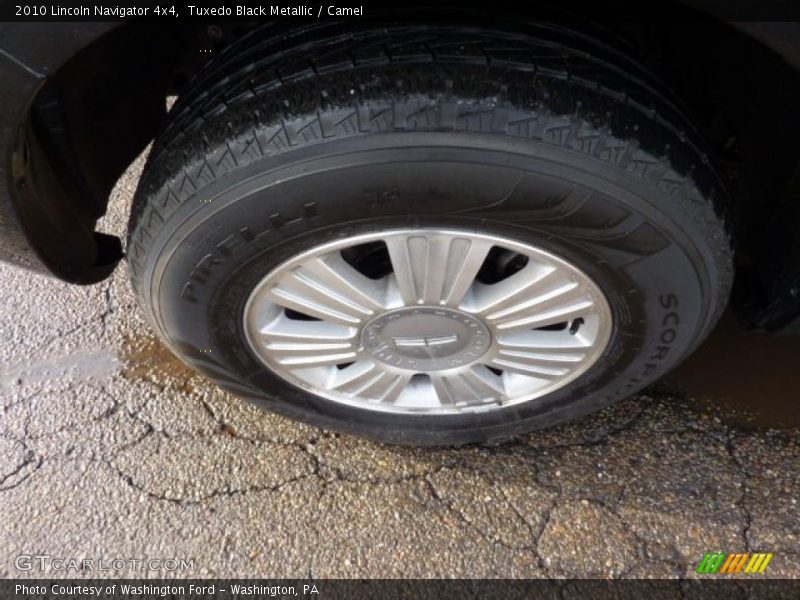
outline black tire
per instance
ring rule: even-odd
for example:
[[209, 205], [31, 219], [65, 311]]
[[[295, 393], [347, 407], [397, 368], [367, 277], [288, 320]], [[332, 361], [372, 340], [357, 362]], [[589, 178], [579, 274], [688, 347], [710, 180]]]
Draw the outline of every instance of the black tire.
[[[503, 438], [584, 415], [638, 390], [673, 367], [707, 335], [727, 302], [732, 278], [731, 247], [724, 216], [724, 191], [694, 129], [652, 75], [603, 43], [545, 28], [520, 33], [509, 27], [402, 26], [383, 28], [362, 23], [347, 32], [322, 26], [288, 37], [256, 32], [215, 59], [171, 113], [169, 124], [155, 144], [135, 198], [128, 243], [130, 272], [137, 299], [167, 344], [183, 359], [223, 387], [268, 409], [323, 427], [392, 442], [423, 444], [455, 444]], [[533, 244], [572, 260], [602, 287], [611, 302], [615, 325], [606, 355], [579, 379], [540, 400], [482, 414], [421, 417], [360, 410], [311, 396], [271, 373], [249, 350], [242, 329], [243, 304], [251, 289], [272, 267], [312, 245], [346, 235], [386, 228], [424, 226], [471, 227]]]

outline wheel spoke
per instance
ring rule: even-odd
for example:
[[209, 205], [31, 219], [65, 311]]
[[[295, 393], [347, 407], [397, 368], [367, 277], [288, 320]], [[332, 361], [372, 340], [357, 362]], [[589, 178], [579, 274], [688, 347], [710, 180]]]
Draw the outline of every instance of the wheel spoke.
[[336, 390], [348, 394], [356, 394], [373, 379], [378, 371], [374, 362], [370, 360], [361, 360], [343, 369], [336, 369], [331, 374], [331, 379], [327, 389]]
[[540, 293], [499, 310], [488, 313], [487, 318], [501, 322], [508, 317], [515, 318], [522, 313], [547, 311], [552, 304], [564, 302], [569, 297], [568, 294], [575, 291], [579, 284], [575, 282], [566, 282], [546, 291]]
[[430, 374], [430, 380], [440, 405], [444, 407], [454, 407], [458, 405], [458, 394], [452, 382], [446, 375], [436, 374]]
[[361, 360], [343, 369], [337, 369], [332, 375], [329, 389], [335, 390], [355, 396], [365, 397], [373, 401], [391, 404], [400, 396], [411, 378], [411, 374], [398, 374], [387, 371], [380, 365], [371, 360]]
[[459, 373], [451, 374], [431, 374], [430, 379], [441, 406], [464, 406], [477, 405], [501, 401], [504, 392], [501, 378], [491, 372], [484, 366], [478, 365]]
[[575, 353], [571, 354], [563, 353], [535, 352], [507, 350], [502, 349], [497, 353], [502, 357], [525, 357], [533, 361], [538, 361], [543, 364], [552, 363], [558, 363], [567, 365], [575, 363], [580, 363], [585, 355], [585, 353]]
[[463, 306], [466, 311], [483, 316], [500, 312], [528, 299], [530, 295], [539, 292], [556, 271], [554, 267], [529, 260], [529, 263], [518, 272], [492, 285], [476, 283], [471, 296]]
[[306, 341], [311, 340], [315, 341], [328, 342], [348, 340], [354, 339], [358, 331], [353, 327], [325, 321], [310, 321], [289, 319], [282, 311], [278, 317], [260, 328], [258, 333], [268, 339], [281, 340]]
[[394, 404], [405, 390], [411, 379], [411, 374], [396, 374], [387, 383], [379, 398], [381, 403], [390, 404]]
[[403, 300], [408, 305], [421, 304], [445, 306], [457, 306], [468, 291], [492, 246], [490, 242], [463, 236], [443, 234], [429, 237], [411, 234], [407, 236], [389, 238], [386, 241], [398, 289]]
[[527, 356], [523, 353], [517, 353], [514, 355], [500, 354], [490, 359], [489, 364], [494, 367], [502, 370], [505, 372], [511, 372], [543, 379], [553, 379], [566, 374], [570, 369], [555, 367]]
[[503, 397], [505, 393], [504, 386], [501, 377], [493, 373], [483, 365], [475, 365], [463, 374], [463, 378], [465, 385], [477, 400], [484, 402], [495, 399], [499, 399]]
[[489, 242], [481, 240], [471, 240], [463, 238], [452, 238], [449, 243], [446, 263], [445, 276], [439, 303], [448, 306], [458, 306], [472, 285], [492, 246]]
[[358, 356], [353, 346], [342, 347], [338, 344], [266, 344], [266, 349], [271, 351], [279, 364], [289, 367], [302, 367], [324, 365], [336, 365], [351, 362]]
[[349, 297], [346, 290], [337, 289], [322, 282], [311, 271], [298, 267], [281, 279], [278, 283], [268, 290], [267, 297], [272, 301], [280, 306], [323, 320], [348, 325], [357, 325], [374, 313], [372, 309]]
[[357, 393], [373, 401], [393, 403], [400, 394], [412, 376], [406, 375], [394, 374], [387, 371], [378, 371], [374, 377], [362, 388]]
[[511, 318], [500, 320], [496, 323], [496, 327], [501, 330], [520, 328], [538, 328], [551, 326], [570, 321], [586, 315], [588, 310], [593, 306], [593, 301], [589, 299], [577, 300], [546, 311], [532, 310], [515, 315], [515, 318]]
[[425, 266], [427, 259], [427, 239], [423, 236], [413, 236], [392, 238], [386, 242], [397, 286], [404, 303], [408, 305], [413, 305], [422, 302], [424, 290]]
[[317, 258], [304, 265], [304, 269], [311, 273], [316, 281], [328, 291], [347, 301], [350, 306], [355, 307], [359, 312], [370, 314], [384, 307], [384, 298], [386, 294], [386, 284], [366, 277], [346, 262], [339, 253], [336, 253]]
[[553, 325], [584, 316], [594, 304], [594, 299], [579, 282], [567, 280], [554, 280], [554, 268], [530, 263], [519, 272], [495, 284], [489, 285], [478, 284], [465, 309], [484, 318], [500, 330], [524, 327], [529, 329]]
[[586, 357], [591, 350], [591, 344], [586, 342], [581, 336], [571, 334], [568, 330], [554, 331], [546, 331], [523, 329], [514, 329], [501, 333], [497, 338], [497, 347], [487, 358], [487, 364], [507, 372], [549, 380], [566, 375], [583, 365]]
[[517, 329], [500, 335], [497, 339], [499, 347], [498, 353], [513, 355], [513, 352], [523, 351], [531, 355], [531, 357], [544, 362], [581, 363], [591, 348], [590, 344], [584, 343], [581, 338], [564, 331], [549, 331], [521, 330]]
[[[306, 343], [307, 348], [303, 349], [296, 348], [301, 344], [268, 344], [266, 349], [272, 351], [278, 363], [290, 367], [305, 367], [325, 365], [339, 365], [355, 360], [357, 356], [356, 352], [351, 348], [339, 349], [314, 347]], [[287, 346], [295, 346], [288, 349]]]

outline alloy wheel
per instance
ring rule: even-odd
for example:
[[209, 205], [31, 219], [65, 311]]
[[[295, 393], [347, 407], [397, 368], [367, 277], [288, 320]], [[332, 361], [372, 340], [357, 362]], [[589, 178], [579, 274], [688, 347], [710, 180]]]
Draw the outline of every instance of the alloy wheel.
[[609, 340], [612, 324], [611, 310], [603, 293], [585, 273], [567, 261], [541, 249], [509, 239], [466, 231], [416, 229], [357, 236], [315, 247], [277, 266], [254, 288], [244, 310], [244, 326], [250, 346], [260, 360], [284, 379], [323, 398], [362, 408], [399, 413], [446, 414], [492, 410], [537, 399], [569, 383], [590, 368], [602, 354]]

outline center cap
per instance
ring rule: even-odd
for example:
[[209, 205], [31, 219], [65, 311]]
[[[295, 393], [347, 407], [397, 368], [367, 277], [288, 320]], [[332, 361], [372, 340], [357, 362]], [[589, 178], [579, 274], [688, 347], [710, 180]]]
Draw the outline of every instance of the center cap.
[[364, 349], [377, 360], [397, 368], [422, 372], [454, 368], [473, 362], [486, 352], [490, 344], [489, 330], [476, 318], [460, 311], [434, 307], [409, 307], [385, 313], [370, 321], [363, 329], [362, 342]]

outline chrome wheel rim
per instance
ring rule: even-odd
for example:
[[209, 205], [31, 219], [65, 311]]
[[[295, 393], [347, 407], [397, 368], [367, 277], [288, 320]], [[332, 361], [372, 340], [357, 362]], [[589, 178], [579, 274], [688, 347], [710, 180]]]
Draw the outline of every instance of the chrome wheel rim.
[[570, 262], [542, 249], [507, 238], [466, 231], [435, 229], [403, 229], [350, 237], [313, 247], [274, 268], [254, 287], [244, 307], [244, 328], [250, 348], [260, 361], [283, 379], [321, 398], [362, 409], [403, 414], [451, 414], [484, 412], [535, 401], [569, 384], [592, 367], [603, 354], [612, 332], [612, 315], [606, 296], [590, 277]]

